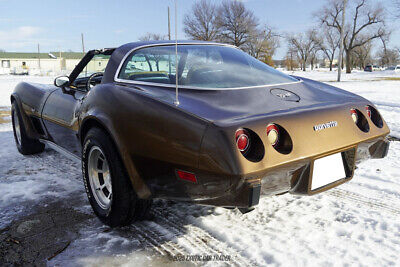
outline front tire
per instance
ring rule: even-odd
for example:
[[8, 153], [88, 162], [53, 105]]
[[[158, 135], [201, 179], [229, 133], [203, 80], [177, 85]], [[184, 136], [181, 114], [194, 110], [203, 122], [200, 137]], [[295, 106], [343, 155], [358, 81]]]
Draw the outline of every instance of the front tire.
[[41, 143], [37, 140], [29, 137], [26, 132], [26, 128], [23, 122], [21, 113], [17, 104], [16, 101], [13, 101], [11, 109], [11, 113], [12, 121], [14, 136], [17, 148], [20, 153], [24, 155], [29, 155], [39, 153], [44, 151], [45, 145]]
[[133, 189], [129, 178], [113, 142], [109, 136], [102, 130], [98, 128], [91, 128], [88, 132], [84, 140], [82, 156], [82, 167], [84, 183], [89, 201], [95, 213], [100, 219], [104, 223], [112, 227], [127, 225], [134, 221], [142, 219], [146, 216], [152, 201], [139, 199]]

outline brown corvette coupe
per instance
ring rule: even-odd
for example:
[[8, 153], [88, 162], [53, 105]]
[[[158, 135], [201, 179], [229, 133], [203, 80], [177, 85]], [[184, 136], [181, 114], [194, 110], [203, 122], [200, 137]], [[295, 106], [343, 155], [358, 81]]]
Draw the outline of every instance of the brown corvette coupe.
[[356, 163], [368, 158], [383, 158], [387, 153], [389, 144], [386, 138], [390, 130], [378, 111], [370, 101], [351, 93], [316, 81], [286, 75], [270, 67], [232, 46], [210, 43], [180, 41], [177, 46], [169, 42], [147, 42], [129, 43], [118, 48], [89, 51], [68, 77], [62, 76], [55, 79], [54, 86], [29, 83], [19, 83], [11, 96], [12, 108], [12, 120], [17, 148], [23, 154], [41, 153], [46, 145], [82, 163], [83, 177], [88, 197], [95, 212], [104, 223], [112, 226], [125, 225], [144, 216], [154, 198], [172, 199], [232, 208], [237, 207], [243, 212], [251, 210], [259, 201], [260, 196], [287, 193], [310, 195], [332, 188], [352, 179]]

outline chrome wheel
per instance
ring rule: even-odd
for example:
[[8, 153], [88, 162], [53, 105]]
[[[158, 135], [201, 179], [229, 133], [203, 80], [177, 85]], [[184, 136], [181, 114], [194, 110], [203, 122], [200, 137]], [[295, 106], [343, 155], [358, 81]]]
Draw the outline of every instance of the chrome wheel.
[[19, 119], [16, 111], [14, 109], [13, 114], [13, 116], [14, 126], [16, 137], [18, 144], [21, 145], [21, 131], [19, 121]]
[[93, 195], [97, 203], [101, 208], [105, 210], [109, 208], [111, 203], [112, 195], [112, 191], [111, 176], [108, 163], [101, 149], [97, 146], [93, 146], [89, 151], [88, 162], [88, 171], [89, 181]]

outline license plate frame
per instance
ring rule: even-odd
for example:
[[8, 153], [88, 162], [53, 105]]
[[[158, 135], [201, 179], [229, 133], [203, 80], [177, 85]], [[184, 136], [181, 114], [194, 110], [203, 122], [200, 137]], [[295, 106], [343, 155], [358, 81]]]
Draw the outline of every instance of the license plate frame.
[[347, 178], [345, 167], [343, 160], [342, 153], [340, 152], [323, 157], [314, 160], [312, 176], [310, 188], [311, 191], [316, 191], [321, 189], [331, 184], [336, 182]]

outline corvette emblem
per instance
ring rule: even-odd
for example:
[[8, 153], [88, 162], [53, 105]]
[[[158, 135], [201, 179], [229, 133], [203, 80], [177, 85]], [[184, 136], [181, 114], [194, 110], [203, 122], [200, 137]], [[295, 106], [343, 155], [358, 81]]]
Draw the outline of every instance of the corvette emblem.
[[271, 89], [270, 92], [273, 95], [281, 99], [282, 100], [288, 101], [299, 102], [300, 101], [300, 97], [296, 94], [290, 91], [282, 89], [280, 89], [274, 88], [276, 89]]
[[290, 97], [293, 95], [291, 93], [287, 92], [285, 93], [279, 93], [275, 95], [279, 97], [281, 98], [285, 98]]
[[319, 131], [329, 128], [336, 127], [338, 126], [338, 122], [336, 121], [332, 121], [330, 122], [325, 123], [321, 124], [320, 124], [313, 126], [314, 131]]

